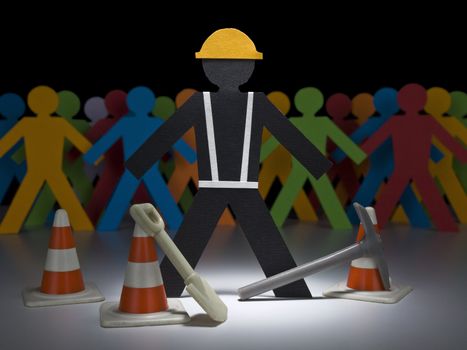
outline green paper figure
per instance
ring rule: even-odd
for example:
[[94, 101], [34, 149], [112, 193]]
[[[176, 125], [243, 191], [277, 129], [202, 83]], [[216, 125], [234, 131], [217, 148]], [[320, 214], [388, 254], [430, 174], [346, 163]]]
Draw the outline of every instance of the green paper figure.
[[[93, 189], [92, 182], [87, 176], [84, 170], [86, 166], [81, 157], [72, 162], [67, 158], [68, 152], [73, 148], [72, 144], [66, 140], [64, 147], [63, 169], [65, 174], [69, 179], [82, 204], [86, 204], [90, 200]], [[80, 109], [80, 101], [77, 95], [70, 91], [65, 90], [58, 93], [59, 99], [59, 105], [57, 110], [57, 114], [65, 119], [76, 129], [83, 135], [89, 128], [89, 123], [84, 120], [73, 119], [78, 113]], [[55, 198], [49, 186], [45, 184], [32, 209], [24, 225], [27, 228], [36, 228], [44, 225], [50, 213], [54, 210]]]
[[[448, 114], [456, 117], [467, 128], [467, 94], [463, 92], [459, 91], [454, 91], [450, 93], [451, 97], [451, 106]], [[453, 166], [455, 172], [465, 192], [467, 192], [467, 164], [463, 163], [456, 159], [454, 159]]]
[[[318, 116], [314, 115], [323, 107], [324, 101], [323, 95], [317, 88], [307, 87], [298, 91], [294, 100], [296, 109], [302, 113], [303, 117], [293, 117], [289, 119], [304, 135], [308, 140], [324, 154], [326, 153], [326, 145], [328, 138], [332, 141], [357, 164], [361, 163], [366, 157], [365, 153], [343, 132], [326, 116]], [[327, 175], [324, 175], [317, 180], [311, 176], [303, 166], [294, 158], [292, 162], [292, 169], [288, 178], [272, 207], [271, 214], [277, 226], [282, 226], [289, 214], [297, 196], [307, 180], [309, 180], [331, 225], [335, 229], [350, 229], [352, 226]], [[271, 138], [263, 145], [261, 158], [265, 159], [278, 145], [277, 139]]]

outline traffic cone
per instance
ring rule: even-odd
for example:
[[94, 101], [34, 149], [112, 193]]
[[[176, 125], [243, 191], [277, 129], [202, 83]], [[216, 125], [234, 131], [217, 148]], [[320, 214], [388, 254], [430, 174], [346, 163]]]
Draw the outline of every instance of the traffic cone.
[[23, 291], [23, 297], [25, 305], [29, 307], [34, 307], [82, 303], [97, 302], [105, 299], [95, 285], [91, 283], [85, 285], [83, 279], [76, 250], [75, 242], [73, 236], [67, 213], [64, 209], [58, 209], [55, 214], [47, 255], [40, 288], [28, 288]]
[[[330, 297], [341, 298], [374, 302], [385, 303], [395, 303], [400, 300], [413, 289], [408, 286], [403, 286], [395, 285], [391, 280], [391, 286], [390, 290], [385, 290], [377, 265], [374, 259], [370, 257], [361, 257], [352, 261], [350, 267], [348, 277], [346, 282], [341, 282], [325, 291], [323, 295]], [[365, 207], [366, 210], [374, 226], [375, 230], [379, 233], [376, 214], [373, 207]], [[356, 241], [359, 242], [364, 238], [365, 232], [362, 224], [360, 223]]]
[[[363, 291], [384, 291], [385, 289], [376, 264], [373, 258], [365, 257], [352, 260], [347, 281], [347, 286], [351, 289]], [[370, 207], [365, 207], [366, 210], [369, 215], [375, 229], [378, 234], [380, 233], [374, 208]], [[357, 235], [357, 242], [361, 241], [364, 237], [365, 233], [361, 222], [359, 228]]]
[[191, 320], [180, 301], [173, 299], [167, 299], [158, 262], [154, 239], [137, 225], [135, 225], [120, 301], [103, 303], [100, 309], [101, 327], [125, 327], [151, 325], [159, 325], [185, 323]]

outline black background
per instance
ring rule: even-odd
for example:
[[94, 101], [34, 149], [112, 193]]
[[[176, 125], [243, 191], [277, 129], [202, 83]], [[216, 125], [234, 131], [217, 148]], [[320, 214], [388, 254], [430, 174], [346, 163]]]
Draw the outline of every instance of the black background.
[[342, 92], [352, 95], [364, 91], [372, 93], [382, 86], [400, 87], [409, 82], [418, 82], [427, 87], [442, 86], [450, 90], [467, 90], [465, 47], [467, 43], [461, 9], [447, 5], [409, 9], [406, 5], [383, 3], [342, 5], [331, 1], [326, 8], [318, 8], [316, 3], [308, 3], [311, 9], [296, 6], [292, 3], [270, 4], [261, 11], [251, 11], [251, 3], [225, 2], [212, 5], [206, 3], [192, 4], [188, 7], [181, 3], [168, 10], [159, 3], [131, 6], [123, 5], [80, 5], [68, 3], [48, 9], [44, 7], [9, 10], [4, 11], [1, 27], [2, 41], [0, 80], [0, 92], [11, 91], [25, 96], [30, 89], [41, 84], [49, 85], [57, 90], [67, 89], [77, 92], [83, 99], [96, 95], [103, 95], [111, 89], [121, 88], [127, 90], [137, 85], [148, 85], [159, 95], [173, 96], [183, 88], [209, 89], [213, 87], [205, 79], [200, 63], [193, 57], [204, 41], [214, 30], [225, 27], [236, 27], [249, 35], [264, 55], [264, 60], [258, 63], [253, 77], [243, 90], [265, 91], [282, 90], [292, 95], [303, 86], [317, 86], [326, 94]]

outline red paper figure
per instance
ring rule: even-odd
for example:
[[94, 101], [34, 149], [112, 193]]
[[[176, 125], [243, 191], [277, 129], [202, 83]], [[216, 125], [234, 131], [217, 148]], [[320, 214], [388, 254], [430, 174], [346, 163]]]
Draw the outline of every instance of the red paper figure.
[[388, 138], [392, 139], [394, 158], [394, 171], [387, 184], [383, 189], [375, 207], [381, 228], [387, 223], [402, 194], [411, 181], [419, 191], [422, 201], [430, 214], [435, 225], [439, 230], [448, 231], [457, 231], [458, 227], [429, 172], [428, 168], [432, 138], [436, 137], [441, 142], [462, 162], [467, 162], [467, 152], [462, 145], [450, 136], [433, 117], [419, 112], [424, 108], [427, 98], [426, 90], [417, 84], [408, 84], [402, 88], [398, 94], [398, 102], [405, 115], [396, 115], [390, 119], [369, 139], [362, 145], [362, 149], [368, 154], [372, 153]]

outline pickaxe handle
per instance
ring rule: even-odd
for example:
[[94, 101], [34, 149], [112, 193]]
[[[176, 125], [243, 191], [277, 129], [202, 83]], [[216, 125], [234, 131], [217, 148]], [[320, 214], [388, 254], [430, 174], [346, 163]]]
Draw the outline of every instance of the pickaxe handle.
[[241, 300], [244, 300], [268, 291], [291, 283], [335, 265], [339, 263], [349, 262], [364, 255], [363, 244], [359, 242], [343, 249], [313, 261], [283, 272], [262, 280], [243, 287], [238, 289], [238, 294]]

